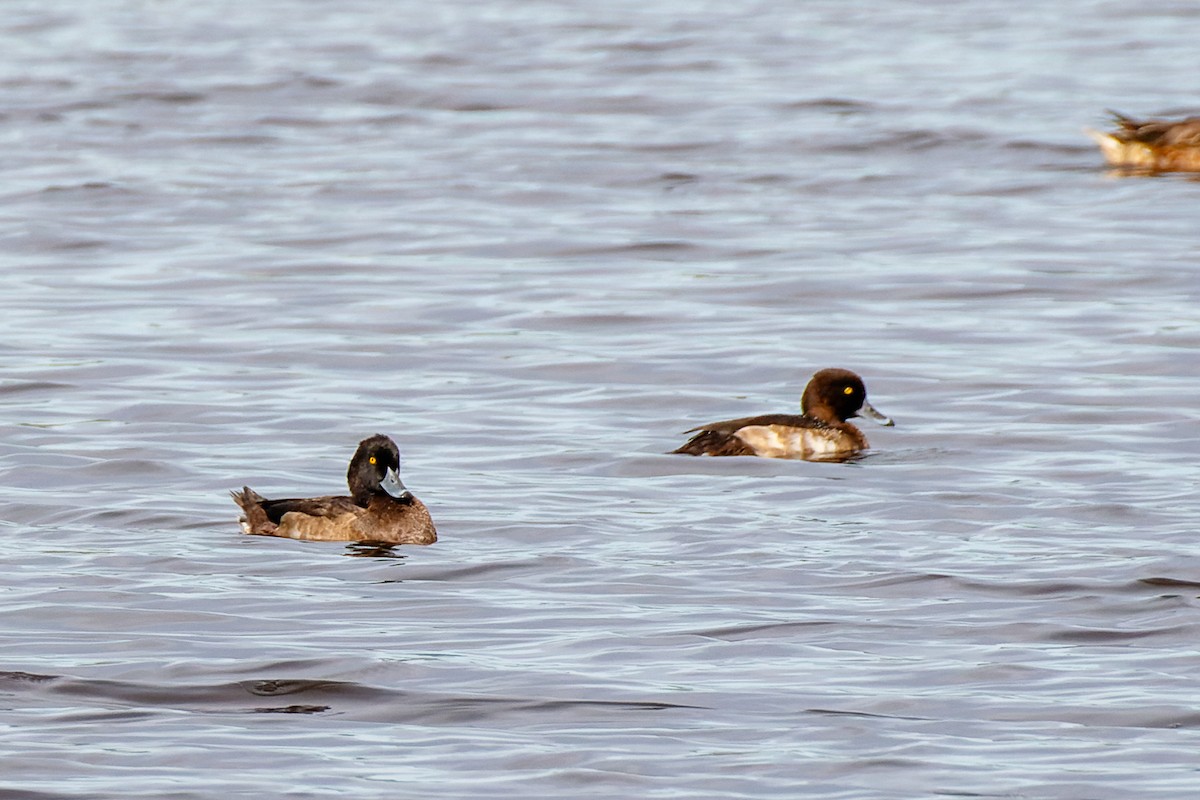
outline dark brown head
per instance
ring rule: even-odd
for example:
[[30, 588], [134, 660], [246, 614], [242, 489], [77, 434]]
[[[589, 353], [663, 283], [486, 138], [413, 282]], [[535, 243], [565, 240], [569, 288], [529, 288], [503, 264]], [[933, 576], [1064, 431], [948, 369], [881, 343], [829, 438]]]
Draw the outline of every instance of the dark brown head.
[[404, 502], [411, 502], [412, 496], [399, 480], [399, 451], [394, 441], [385, 435], [377, 434], [362, 441], [350, 463], [347, 478], [350, 491], [356, 504], [366, 507], [374, 495], [385, 495]]
[[867, 400], [865, 385], [858, 375], [848, 370], [836, 368], [826, 368], [814, 374], [805, 388], [801, 401], [802, 412], [808, 416], [830, 424], [840, 423], [862, 414], [888, 427], [894, 424], [892, 420], [875, 410]]

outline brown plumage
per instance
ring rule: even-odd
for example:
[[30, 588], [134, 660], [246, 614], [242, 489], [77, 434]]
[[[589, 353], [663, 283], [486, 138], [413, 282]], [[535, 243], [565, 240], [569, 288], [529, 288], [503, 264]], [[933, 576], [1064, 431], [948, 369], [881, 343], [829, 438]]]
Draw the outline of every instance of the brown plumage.
[[[672, 452], [676, 454], [723, 456], [747, 456], [756, 455], [755, 451], [741, 440], [734, 436], [731, 431], [702, 429], [693, 428], [686, 432], [700, 431], [685, 444]], [[723, 424], [717, 423], [710, 427]]]
[[1191, 117], [1176, 121], [1160, 120], [1148, 120], [1140, 121], [1114, 111], [1110, 111], [1119, 129], [1107, 133], [1088, 130], [1088, 135], [1096, 141], [1108, 163], [1114, 166], [1150, 172], [1179, 171], [1193, 172], [1200, 171], [1200, 117]]
[[230, 494], [244, 513], [239, 521], [244, 533], [326, 541], [367, 541], [394, 544], [430, 544], [436, 541], [436, 531], [427, 509], [399, 480], [399, 450], [389, 437], [378, 434], [361, 441], [346, 473], [351, 496], [327, 496], [314, 498], [267, 500], [248, 487]]
[[865, 386], [857, 374], [843, 369], [831, 368], [822, 370], [813, 375], [806, 387], [801, 400], [802, 414], [768, 414], [706, 424], [687, 431], [696, 435], [673, 453], [693, 455], [730, 456], [753, 455], [780, 458], [795, 458], [816, 461], [844, 461], [859, 454], [869, 447], [865, 434], [846, 420], [862, 413], [889, 427], [893, 422], [874, 409], [867, 400]]

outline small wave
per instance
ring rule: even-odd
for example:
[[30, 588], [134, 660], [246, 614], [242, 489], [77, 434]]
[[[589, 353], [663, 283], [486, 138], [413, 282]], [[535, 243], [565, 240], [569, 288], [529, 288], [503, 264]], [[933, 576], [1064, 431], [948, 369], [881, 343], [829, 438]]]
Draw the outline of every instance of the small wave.
[[[104, 716], [125, 718], [132, 712], [147, 713], [157, 709], [202, 712], [312, 714], [335, 711], [343, 716], [370, 721], [430, 724], [453, 724], [469, 721], [505, 720], [513, 716], [543, 716], [560, 718], [562, 710], [594, 714], [698, 708], [660, 700], [604, 700], [522, 697], [501, 697], [413, 692], [338, 680], [304, 679], [264, 679], [208, 684], [158, 684], [90, 679], [13, 671], [0, 673], [0, 689], [10, 695], [33, 694], [55, 697], [58, 702], [73, 697], [89, 707], [102, 706]], [[261, 703], [261, 699], [287, 697], [287, 704]], [[67, 709], [67, 713], [78, 713], [79, 709]]]

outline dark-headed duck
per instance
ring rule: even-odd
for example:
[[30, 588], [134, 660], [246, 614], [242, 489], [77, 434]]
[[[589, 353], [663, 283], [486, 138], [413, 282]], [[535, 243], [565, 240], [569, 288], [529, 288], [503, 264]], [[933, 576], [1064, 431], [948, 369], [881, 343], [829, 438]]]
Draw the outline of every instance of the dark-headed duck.
[[696, 455], [727, 456], [749, 455], [776, 458], [789, 458], [816, 461], [845, 461], [868, 449], [868, 443], [864, 434], [846, 420], [862, 414], [886, 426], [893, 426], [893, 421], [874, 409], [867, 400], [864, 383], [857, 374], [844, 369], [828, 368], [816, 372], [807, 384], [801, 399], [801, 414], [771, 414], [701, 425], [686, 432], [698, 434], [673, 453]]
[[399, 478], [399, 451], [394, 441], [385, 435], [377, 434], [362, 441], [350, 462], [347, 478], [351, 496], [328, 496], [315, 498], [266, 500], [248, 487], [230, 494], [245, 514], [239, 520], [244, 533], [323, 541], [367, 541], [394, 544], [430, 544], [436, 541], [436, 531], [426, 506], [403, 486]]
[[1086, 131], [1099, 145], [1106, 160], [1112, 166], [1151, 172], [1177, 171], [1188, 172], [1200, 172], [1200, 117], [1191, 117], [1176, 121], [1158, 120], [1136, 120], [1119, 113], [1110, 111], [1118, 127], [1116, 131], [1105, 133], [1090, 130]]

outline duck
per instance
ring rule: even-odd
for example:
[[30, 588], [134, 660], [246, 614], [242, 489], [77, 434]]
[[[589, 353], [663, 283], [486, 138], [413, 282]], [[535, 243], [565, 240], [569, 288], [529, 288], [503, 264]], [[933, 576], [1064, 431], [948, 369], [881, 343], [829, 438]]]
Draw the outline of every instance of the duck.
[[684, 433], [696, 433], [688, 442], [672, 452], [676, 454], [720, 456], [748, 456], [840, 462], [855, 458], [869, 448], [865, 434], [846, 420], [856, 416], [865, 416], [885, 426], [894, 426], [894, 421], [876, 410], [868, 401], [865, 385], [860, 376], [848, 369], [826, 368], [814, 373], [802, 393], [800, 414], [768, 414], [700, 425]]
[[1112, 166], [1154, 172], [1200, 172], [1200, 115], [1175, 121], [1159, 120], [1138, 120], [1114, 111], [1109, 111], [1119, 129], [1108, 133], [1091, 130], [1085, 131], [1099, 146], [1107, 162]]
[[436, 530], [427, 507], [405, 487], [399, 477], [400, 456], [398, 447], [389, 436], [376, 434], [360, 442], [348, 468], [347, 479], [350, 495], [268, 500], [246, 486], [230, 494], [243, 513], [239, 520], [242, 531], [247, 534], [322, 541], [363, 541], [390, 544], [433, 544], [437, 539]]

